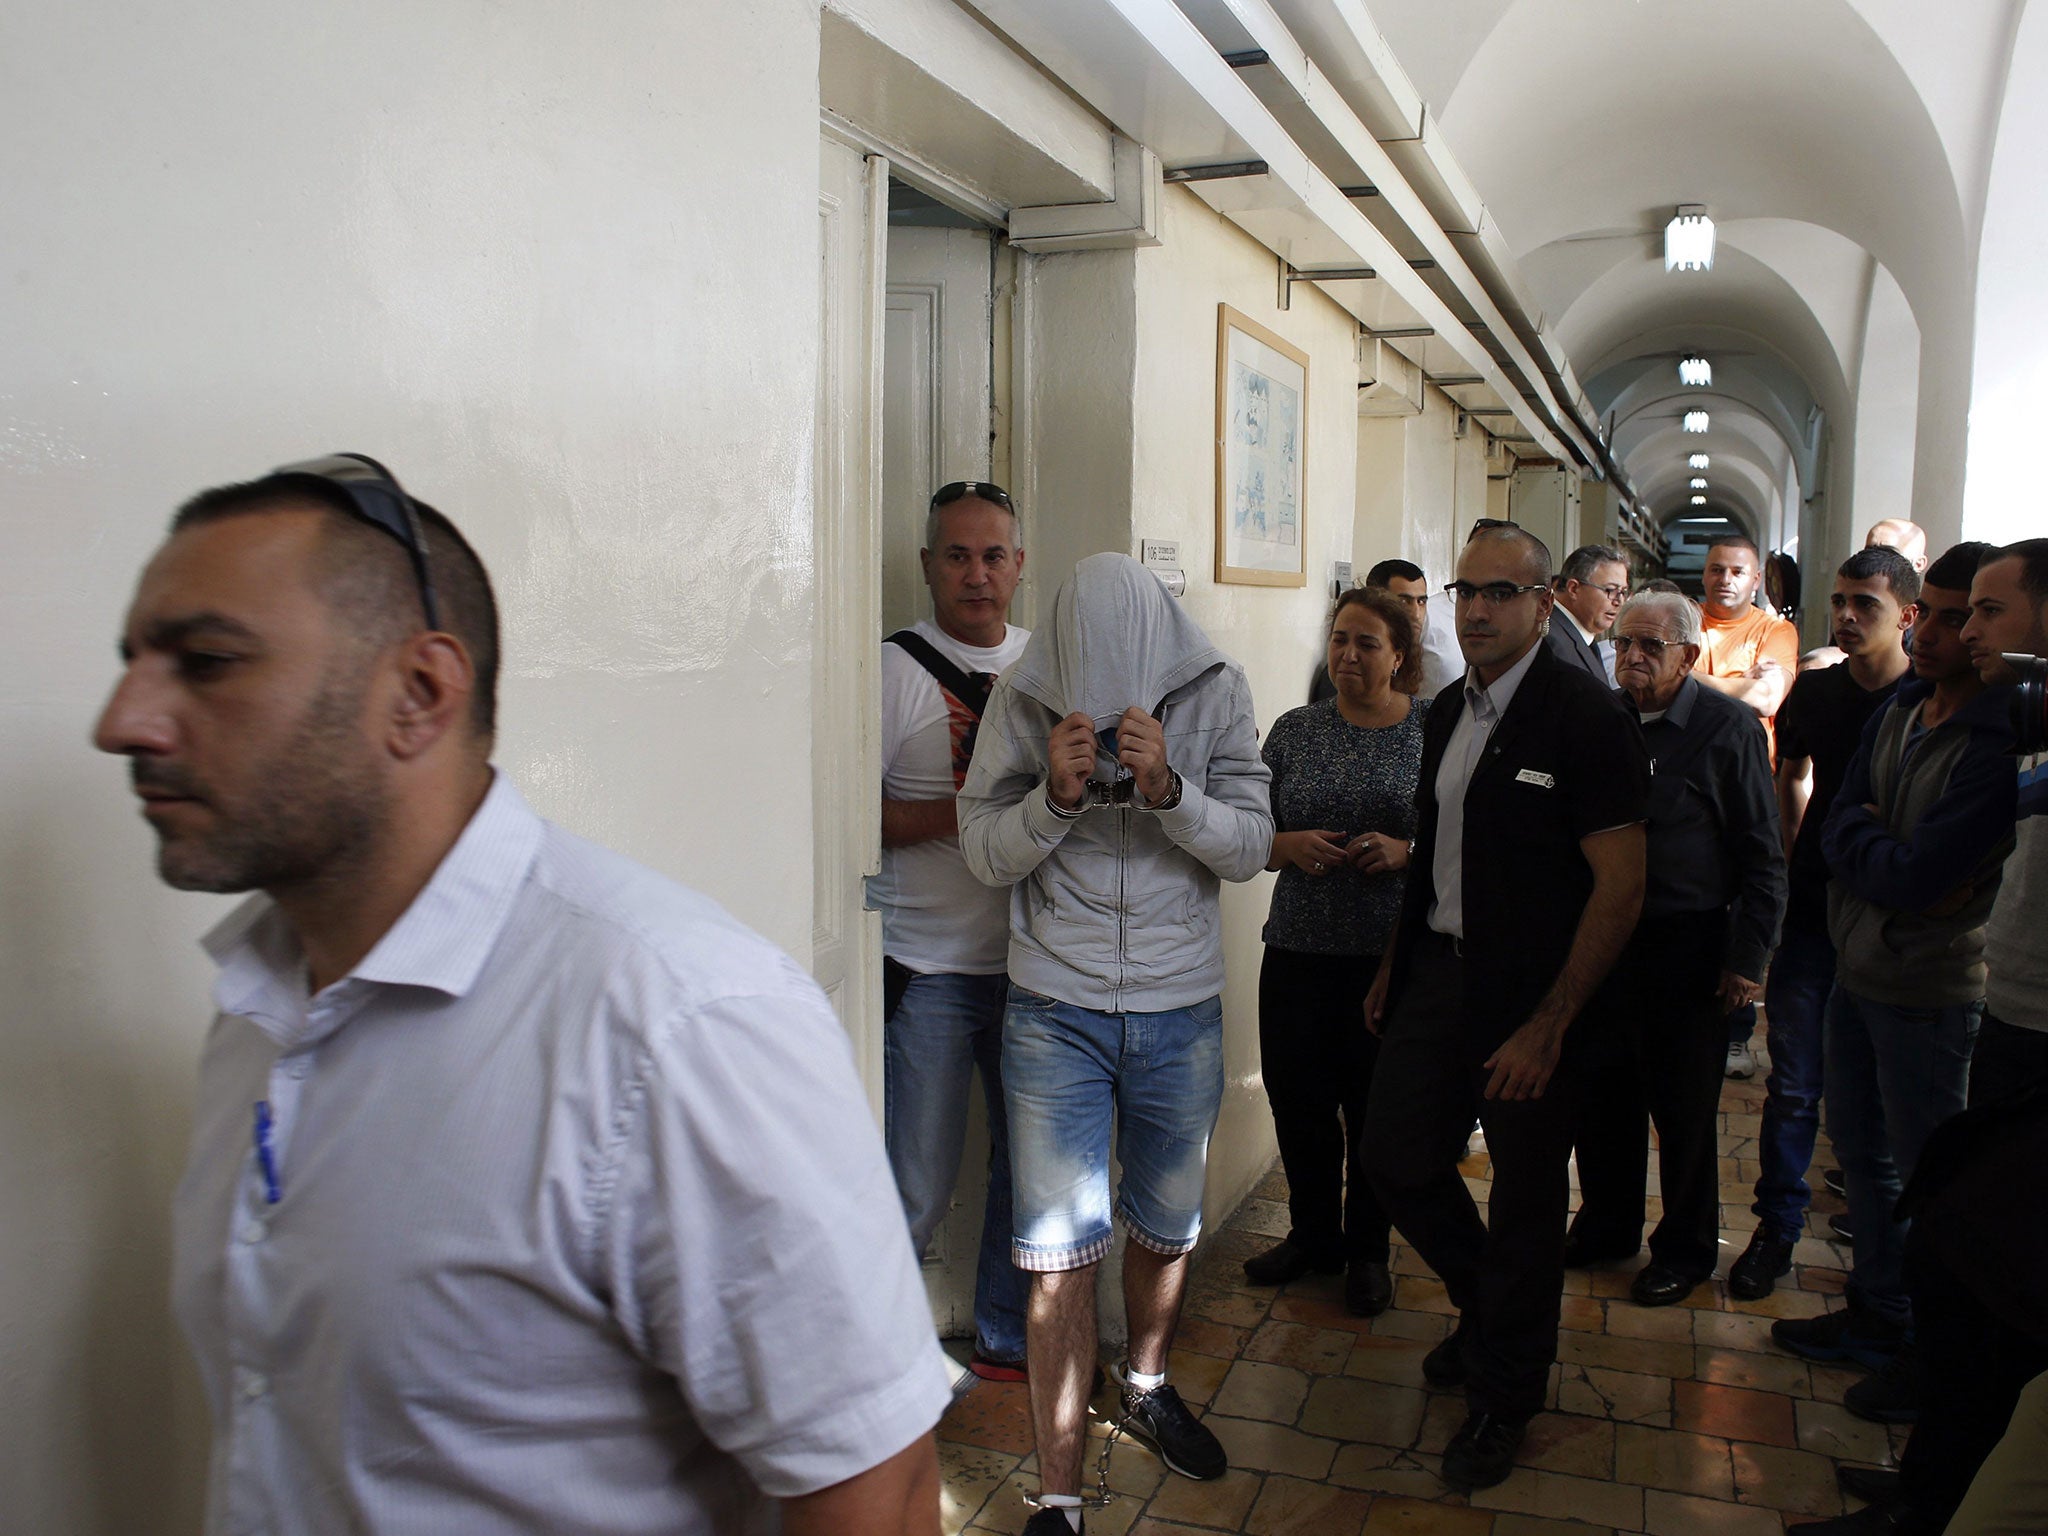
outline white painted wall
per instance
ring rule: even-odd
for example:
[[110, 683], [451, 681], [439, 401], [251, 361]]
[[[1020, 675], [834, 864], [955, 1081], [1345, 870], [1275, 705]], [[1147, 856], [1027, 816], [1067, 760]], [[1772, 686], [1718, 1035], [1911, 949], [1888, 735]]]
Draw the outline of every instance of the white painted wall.
[[1439, 390], [1426, 393], [1423, 412], [1409, 416], [1359, 419], [1356, 443], [1357, 484], [1354, 543], [1359, 578], [1380, 559], [1400, 556], [1422, 566], [1433, 589], [1454, 578], [1456, 556], [1474, 519], [1504, 514], [1505, 482], [1488, 483], [1484, 434], [1473, 420], [1462, 439], [1455, 435], [1457, 410]]
[[1888, 269], [1873, 263], [1863, 324], [1855, 398], [1854, 447], [1854, 534], [1859, 544], [1862, 531], [1880, 519], [1912, 519], [1916, 428], [1920, 374], [1920, 332], [1907, 299]]
[[[1146, 537], [1179, 539], [1188, 575], [1187, 609], [1213, 640], [1247, 670], [1262, 732], [1281, 713], [1306, 701], [1312, 671], [1323, 650], [1332, 561], [1353, 558], [1357, 362], [1354, 320], [1307, 285], [1297, 285], [1291, 310], [1277, 309], [1272, 255], [1184, 189], [1170, 188], [1162, 201], [1161, 249], [1136, 252], [1136, 367], [1131, 552]], [[1215, 363], [1218, 302], [1229, 304], [1309, 353], [1305, 543], [1309, 582], [1301, 589], [1215, 584]], [[1271, 876], [1226, 888], [1226, 1096], [1211, 1150], [1207, 1208], [1215, 1217], [1228, 1212], [1256, 1181], [1276, 1149], [1258, 1058], [1256, 994]]]
[[2041, 197], [2041, 167], [2048, 154], [2048, 14], [2036, 4], [2023, 11], [2014, 40], [1992, 164], [1978, 256], [1974, 367], [1969, 416], [1968, 471], [1963, 511], [1964, 536], [2002, 544], [2043, 533], [2038, 413], [2048, 388], [2048, 299], [2040, 278], [2048, 263], [2048, 201]]
[[817, 292], [816, 0], [615, 9], [598, 28], [582, 13], [518, 0], [369, 1], [346, 9], [30, 0], [12, 9], [0, 62], [0, 176], [9, 210], [0, 338], [9, 370], [0, 445], [0, 626], [14, 663], [0, 689], [0, 1469], [6, 1529], [66, 1536], [194, 1530], [207, 1426], [165, 1307], [166, 1209], [180, 1163], [211, 971], [192, 944], [225, 903], [162, 890], [118, 764], [86, 746], [89, 724], [114, 676], [113, 637], [133, 580], [175, 502], [198, 487], [335, 447], [371, 450], [468, 529], [497, 576], [507, 619], [503, 762], [545, 813], [707, 889], [800, 954], [810, 935], [809, 493]]

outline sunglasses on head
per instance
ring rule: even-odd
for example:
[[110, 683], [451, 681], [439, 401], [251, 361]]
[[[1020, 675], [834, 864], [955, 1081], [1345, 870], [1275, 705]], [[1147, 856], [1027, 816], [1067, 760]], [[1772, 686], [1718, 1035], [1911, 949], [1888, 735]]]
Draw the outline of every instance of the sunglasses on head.
[[415, 504], [386, 468], [366, 454], [339, 453], [278, 467], [272, 474], [315, 478], [343, 493], [348, 513], [397, 540], [409, 555], [419, 591], [427, 629], [435, 632], [441, 628], [422, 524]]
[[932, 495], [929, 505], [933, 510], [963, 499], [981, 499], [1011, 512], [1015, 510], [1010, 495], [1002, 487], [989, 482], [967, 481], [955, 481], [942, 486]]

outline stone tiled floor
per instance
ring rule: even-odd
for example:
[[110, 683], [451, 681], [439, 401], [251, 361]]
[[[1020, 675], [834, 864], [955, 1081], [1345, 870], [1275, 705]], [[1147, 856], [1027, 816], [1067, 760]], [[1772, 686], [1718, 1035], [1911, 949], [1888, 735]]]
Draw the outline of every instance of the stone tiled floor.
[[[1847, 1252], [1827, 1237], [1826, 1217], [1841, 1203], [1821, 1190], [1792, 1276], [1762, 1303], [1731, 1302], [1719, 1277], [1679, 1308], [1641, 1309], [1625, 1299], [1635, 1263], [1568, 1274], [1560, 1348], [1548, 1412], [1532, 1423], [1519, 1468], [1504, 1484], [1468, 1499], [1450, 1492], [1436, 1475], [1443, 1446], [1463, 1419], [1462, 1397], [1425, 1388], [1419, 1362], [1448, 1329], [1445, 1291], [1410, 1248], [1395, 1248], [1396, 1305], [1369, 1322], [1343, 1311], [1337, 1278], [1310, 1278], [1278, 1291], [1246, 1284], [1239, 1263], [1287, 1229], [1284, 1180], [1276, 1169], [1197, 1254], [1171, 1378], [1225, 1444], [1233, 1471], [1216, 1483], [1195, 1483], [1170, 1473], [1145, 1449], [1120, 1441], [1111, 1454], [1112, 1504], [1088, 1513], [1088, 1536], [1197, 1536], [1222, 1530], [1268, 1536], [1377, 1536], [1393, 1532], [1493, 1536], [1551, 1536], [1607, 1530], [1690, 1536], [1764, 1536], [1790, 1520], [1843, 1512], [1833, 1475], [1836, 1461], [1890, 1463], [1905, 1434], [1856, 1420], [1839, 1403], [1855, 1373], [1811, 1365], [1770, 1345], [1770, 1321], [1838, 1306]], [[1036, 1488], [1025, 1386], [980, 1383], [940, 1424], [946, 1532], [1016, 1533], [1030, 1512], [1021, 1495]], [[1762, 1088], [1758, 1081], [1727, 1084], [1722, 1099], [1723, 1271], [1748, 1239]], [[1096, 1402], [1088, 1476], [1114, 1402], [1106, 1395]], [[1481, 1150], [1463, 1168], [1483, 1205], [1489, 1167]]]

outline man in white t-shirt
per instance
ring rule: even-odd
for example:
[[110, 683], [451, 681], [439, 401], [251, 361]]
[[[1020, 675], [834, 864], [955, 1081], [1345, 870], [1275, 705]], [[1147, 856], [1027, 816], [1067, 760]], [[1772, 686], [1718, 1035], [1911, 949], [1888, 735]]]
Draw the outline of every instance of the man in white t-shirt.
[[882, 647], [883, 764], [881, 871], [870, 883], [870, 903], [882, 912], [885, 964], [885, 1110], [887, 1147], [918, 1253], [923, 1254], [950, 1205], [964, 1146], [971, 1077], [980, 1066], [991, 1136], [989, 1179], [974, 1298], [975, 1344], [969, 1368], [988, 1380], [1022, 1380], [1025, 1373], [1025, 1310], [1030, 1278], [1011, 1263], [1011, 1167], [1001, 1074], [1009, 931], [1009, 892], [982, 884], [966, 868], [958, 841], [955, 796], [967, 773], [989, 685], [1021, 654], [1030, 633], [1006, 622], [1024, 562], [1019, 515], [1005, 490], [986, 482], [953, 482], [932, 496], [921, 560], [935, 616], [889, 637]]

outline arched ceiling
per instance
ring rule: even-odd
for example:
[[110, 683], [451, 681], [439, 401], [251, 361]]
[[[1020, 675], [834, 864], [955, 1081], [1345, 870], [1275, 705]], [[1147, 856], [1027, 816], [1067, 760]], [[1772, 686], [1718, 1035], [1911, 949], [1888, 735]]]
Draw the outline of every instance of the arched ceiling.
[[[1365, 0], [1519, 261], [1529, 290], [1613, 433], [1617, 457], [1643, 500], [1659, 517], [1691, 513], [1673, 370], [1664, 391], [1651, 365], [1695, 349], [1716, 363], [1712, 493], [1742, 520], [1767, 529], [1786, 501], [1847, 477], [1870, 296], [1881, 267], [1896, 277], [1921, 331], [1969, 347], [1969, 264], [2006, 52], [2022, 0], [1979, 0], [1961, 8], [1897, 0]], [[1665, 273], [1660, 232], [1679, 202], [1707, 205], [1721, 240], [1711, 273]]]

